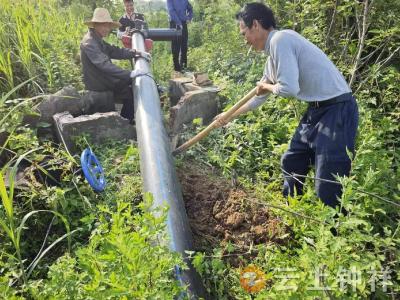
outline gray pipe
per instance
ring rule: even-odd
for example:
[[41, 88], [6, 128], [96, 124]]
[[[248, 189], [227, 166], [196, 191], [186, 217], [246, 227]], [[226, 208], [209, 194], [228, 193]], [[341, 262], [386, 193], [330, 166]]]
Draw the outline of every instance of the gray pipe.
[[145, 31], [145, 37], [148, 38], [152, 39], [154, 41], [171, 41], [176, 38], [181, 36], [182, 34], [182, 30], [170, 29], [157, 28], [155, 29], [149, 29]]
[[[183, 202], [181, 190], [178, 182], [170, 149], [170, 145], [165, 128], [163, 124], [163, 120], [158, 93], [155, 82], [150, 76], [141, 76], [136, 78], [133, 84], [137, 138], [140, 156], [140, 167], [142, 176], [144, 183], [144, 191], [152, 194], [154, 198], [154, 207], [164, 207], [168, 204], [169, 208], [167, 219], [167, 230], [170, 238], [170, 242], [169, 246], [171, 250], [182, 254], [190, 269], [184, 271], [176, 270], [176, 277], [182, 284], [188, 286], [188, 296], [192, 299], [196, 299], [200, 297], [206, 298], [206, 293], [200, 277], [195, 271], [187, 257], [185, 250], [191, 250], [193, 245], [192, 236]], [[132, 48], [142, 51], [144, 51], [144, 38], [141, 32], [137, 32], [132, 34]], [[135, 63], [135, 68], [144, 70], [151, 75], [150, 64], [143, 59], [137, 59]]]

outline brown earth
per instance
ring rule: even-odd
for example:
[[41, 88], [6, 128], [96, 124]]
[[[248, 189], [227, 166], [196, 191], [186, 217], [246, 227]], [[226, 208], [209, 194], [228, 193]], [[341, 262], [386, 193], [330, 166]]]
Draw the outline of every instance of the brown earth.
[[202, 251], [206, 251], [218, 247], [222, 247], [229, 242], [235, 246], [235, 252], [247, 251], [254, 245], [269, 243], [281, 243], [286, 236], [287, 229], [280, 219], [272, 214], [265, 205], [256, 202], [260, 202], [243, 189], [233, 186], [230, 181], [215, 173], [211, 168], [187, 163], [178, 169], [178, 175], [181, 183], [183, 196], [187, 213], [194, 238], [194, 242], [195, 250]]

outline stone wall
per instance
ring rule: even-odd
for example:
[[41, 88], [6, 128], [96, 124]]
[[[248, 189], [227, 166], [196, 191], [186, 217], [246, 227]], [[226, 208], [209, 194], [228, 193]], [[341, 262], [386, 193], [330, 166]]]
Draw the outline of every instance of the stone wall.
[[202, 124], [205, 125], [209, 124], [220, 111], [218, 96], [219, 88], [212, 85], [200, 86], [193, 83], [193, 79], [186, 77], [182, 77], [178, 78], [170, 79], [170, 102], [171, 106], [170, 110], [169, 125], [170, 135], [173, 140], [176, 136], [183, 132], [184, 128], [191, 125], [194, 119], [202, 118]]

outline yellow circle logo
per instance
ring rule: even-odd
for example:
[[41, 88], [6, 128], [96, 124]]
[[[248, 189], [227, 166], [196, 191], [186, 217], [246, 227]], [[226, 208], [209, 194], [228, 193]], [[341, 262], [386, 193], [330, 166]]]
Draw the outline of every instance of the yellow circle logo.
[[240, 284], [244, 290], [245, 290], [250, 293], [256, 293], [260, 291], [265, 288], [266, 282], [265, 273], [255, 266], [251, 265], [243, 269], [240, 274]]

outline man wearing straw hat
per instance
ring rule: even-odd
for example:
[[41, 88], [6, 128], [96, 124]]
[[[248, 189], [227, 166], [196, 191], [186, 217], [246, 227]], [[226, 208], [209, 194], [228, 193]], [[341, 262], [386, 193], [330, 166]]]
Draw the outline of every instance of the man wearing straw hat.
[[131, 121], [134, 119], [133, 95], [131, 85], [133, 78], [146, 74], [141, 70], [130, 71], [121, 68], [112, 63], [111, 59], [131, 59], [141, 57], [150, 61], [150, 54], [141, 51], [116, 47], [107, 43], [102, 39], [109, 35], [112, 29], [117, 28], [122, 24], [113, 21], [107, 9], [103, 8], [96, 8], [91, 20], [84, 23], [90, 28], [83, 38], [80, 45], [83, 74], [83, 80], [87, 90], [101, 92], [112, 91], [114, 95], [114, 99], [122, 99], [123, 101], [121, 116]]

